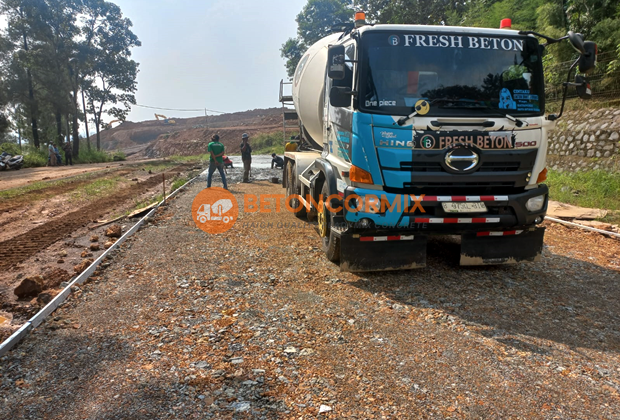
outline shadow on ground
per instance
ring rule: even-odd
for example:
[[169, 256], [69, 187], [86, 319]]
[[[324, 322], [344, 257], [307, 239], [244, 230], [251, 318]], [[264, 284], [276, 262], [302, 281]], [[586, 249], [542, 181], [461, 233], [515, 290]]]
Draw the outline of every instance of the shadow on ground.
[[468, 268], [459, 266], [459, 244], [447, 238], [438, 238], [429, 241], [427, 265], [425, 269], [404, 272], [374, 273], [365, 276], [368, 281], [356, 281], [351, 284], [373, 293], [379, 293], [399, 303], [416, 307], [430, 307], [442, 310], [467, 322], [489, 326], [483, 333], [517, 349], [543, 353], [547, 350], [516, 339], [505, 339], [500, 337], [507, 334], [522, 334], [565, 344], [573, 349], [582, 348], [620, 352], [620, 334], [616, 327], [620, 321], [620, 273], [594, 264], [553, 254], [546, 249], [541, 263], [525, 263], [512, 266], [493, 266]]

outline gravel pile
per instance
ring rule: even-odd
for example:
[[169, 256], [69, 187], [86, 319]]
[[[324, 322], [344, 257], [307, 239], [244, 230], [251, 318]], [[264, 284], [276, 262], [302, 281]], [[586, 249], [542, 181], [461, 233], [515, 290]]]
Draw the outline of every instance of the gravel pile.
[[[463, 269], [458, 266], [458, 243], [438, 238], [429, 243], [427, 268], [415, 271], [358, 275], [343, 273], [323, 256], [315, 226], [288, 213], [242, 213], [233, 229], [213, 237], [197, 229], [190, 214], [192, 200], [204, 185], [201, 180], [160, 210], [156, 218], [125, 243], [88, 283], [74, 290], [71, 299], [20, 345], [0, 361], [0, 418], [114, 419], [241, 418], [264, 419], [355, 418], [360, 419], [485, 418], [620, 418], [620, 303], [620, 241], [555, 225], [549, 227], [544, 260], [539, 264]], [[281, 194], [281, 187], [265, 182], [230, 185], [239, 201], [244, 193]]]

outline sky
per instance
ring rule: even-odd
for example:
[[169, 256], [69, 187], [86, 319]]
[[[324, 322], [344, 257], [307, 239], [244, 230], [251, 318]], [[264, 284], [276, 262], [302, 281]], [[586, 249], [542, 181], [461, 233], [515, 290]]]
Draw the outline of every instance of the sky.
[[[297, 24], [294, 20], [308, 0], [270, 0], [262, 2], [254, 0], [111, 0], [120, 7], [125, 17], [131, 18], [134, 32], [143, 44], [133, 49], [131, 57], [139, 63], [138, 86], [136, 98], [138, 104], [156, 107], [184, 109], [208, 109], [226, 112], [232, 112], [280, 106], [278, 98], [280, 80], [287, 77], [284, 62], [280, 55], [280, 47], [290, 37], [296, 37]], [[190, 117], [204, 115], [204, 112], [184, 112], [147, 109], [133, 106], [127, 121], [140, 121], [154, 119], [154, 112], [170, 117]]]

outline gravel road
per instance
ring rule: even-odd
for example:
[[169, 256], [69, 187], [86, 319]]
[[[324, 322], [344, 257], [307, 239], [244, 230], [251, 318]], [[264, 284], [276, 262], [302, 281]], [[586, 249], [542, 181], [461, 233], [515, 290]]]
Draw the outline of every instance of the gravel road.
[[[117, 419], [160, 419], [227, 418], [276, 419], [345, 418], [368, 419], [469, 418], [620, 419], [620, 241], [550, 224], [542, 263], [465, 269], [458, 267], [458, 244], [444, 239], [430, 240], [428, 268], [414, 271], [357, 275], [341, 272], [323, 256], [315, 226], [287, 213], [241, 213], [236, 225], [224, 234], [211, 236], [197, 229], [189, 213], [194, 196], [205, 186], [201, 180], [162, 209], [154, 220], [127, 241], [98, 275], [72, 294], [72, 298], [19, 346], [0, 361], [0, 418]], [[230, 185], [239, 201], [244, 193], [283, 193], [278, 185], [256, 182]]]

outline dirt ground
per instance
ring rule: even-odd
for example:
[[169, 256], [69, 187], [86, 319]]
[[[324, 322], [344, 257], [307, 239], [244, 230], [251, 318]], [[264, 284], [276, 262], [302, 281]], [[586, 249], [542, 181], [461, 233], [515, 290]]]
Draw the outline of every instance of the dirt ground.
[[[439, 238], [429, 242], [427, 269], [362, 275], [343, 273], [324, 257], [314, 225], [297, 219], [291, 213], [243, 213], [231, 231], [211, 236], [196, 228], [190, 212], [193, 197], [205, 186], [201, 181], [159, 211], [154, 221], [134, 235], [89, 283], [74, 290], [71, 299], [0, 362], [0, 418], [114, 419], [191, 418], [277, 419], [344, 418], [369, 419], [467, 418], [618, 419], [620, 411], [620, 241], [549, 223], [543, 260], [539, 263], [497, 267], [459, 268], [457, 243]], [[231, 185], [238, 201], [244, 193], [282, 193], [280, 186], [260, 182]]]
[[[168, 192], [175, 179], [186, 176], [193, 165], [156, 161], [150, 161], [142, 164], [126, 164], [100, 169], [94, 172], [64, 179], [59, 183], [51, 183], [45, 188], [22, 192], [10, 198], [3, 199], [0, 204], [0, 317], [11, 320], [11, 326], [0, 327], [0, 340], [4, 338], [39, 309], [40, 303], [34, 298], [17, 299], [13, 291], [25, 278], [41, 275], [44, 281], [44, 291], [53, 294], [58, 292], [61, 282], [67, 281], [76, 274], [74, 268], [88, 258], [95, 258], [104, 251], [104, 244], [108, 239], [104, 234], [109, 225], [100, 226], [99, 222], [113, 219], [148, 203], [156, 196], [163, 193], [162, 181], [165, 175]], [[134, 222], [124, 219], [118, 222], [128, 228]], [[92, 243], [98, 245], [98, 249], [91, 250]], [[99, 237], [98, 241], [90, 241], [93, 236]]]
[[90, 164], [77, 164], [70, 166], [42, 167], [21, 169], [17, 171], [13, 170], [0, 172], [0, 191], [25, 186], [36, 182], [52, 180], [57, 180], [92, 172], [102, 171], [112, 168], [120, 168], [124, 166], [159, 161], [155, 159], [144, 159], [127, 162], [110, 162]]

